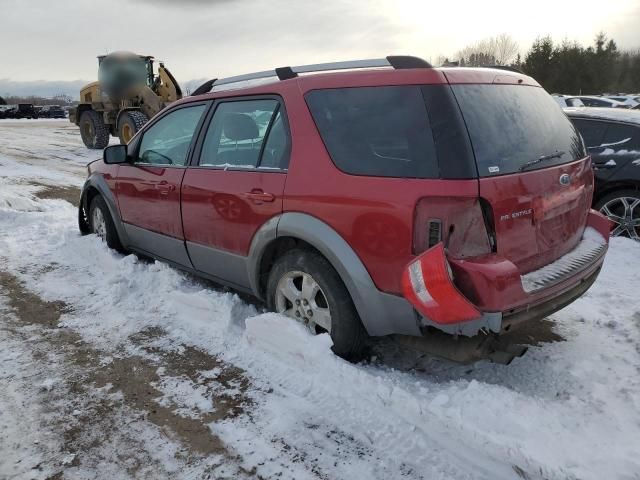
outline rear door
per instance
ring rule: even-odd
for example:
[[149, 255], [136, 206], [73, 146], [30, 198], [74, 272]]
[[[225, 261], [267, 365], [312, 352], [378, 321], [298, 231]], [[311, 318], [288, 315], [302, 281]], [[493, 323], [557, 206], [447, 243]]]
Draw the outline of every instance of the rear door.
[[203, 133], [194, 165], [187, 170], [182, 186], [182, 209], [184, 232], [188, 251], [193, 264], [196, 269], [240, 287], [248, 287], [246, 260], [254, 234], [268, 220], [282, 212], [282, 198], [285, 184], [290, 145], [286, 115], [281, 100], [276, 97], [253, 97], [234, 100], [223, 100], [217, 103], [211, 119]]
[[579, 134], [571, 122], [557, 107], [553, 99], [540, 87], [524, 85], [498, 84], [452, 85], [468, 128], [478, 168], [480, 196], [489, 202], [493, 210], [498, 253], [515, 263], [522, 273], [534, 270], [555, 260], [575, 247], [583, 233], [593, 191], [593, 175], [590, 162]]
[[180, 188], [194, 134], [206, 107], [205, 103], [178, 108], [166, 114], [145, 130], [131, 153], [134, 162], [120, 165], [116, 187], [117, 197], [121, 215], [130, 240], [134, 246], [171, 261], [190, 266], [183, 241], [184, 237], [182, 227], [180, 205]]

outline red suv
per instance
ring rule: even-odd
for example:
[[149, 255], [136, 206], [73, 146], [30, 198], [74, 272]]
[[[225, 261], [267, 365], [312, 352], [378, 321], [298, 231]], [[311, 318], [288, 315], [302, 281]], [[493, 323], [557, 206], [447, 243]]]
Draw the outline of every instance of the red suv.
[[173, 104], [149, 121], [128, 145], [108, 146], [103, 161], [92, 162], [82, 195], [79, 218], [81, 232], [102, 235], [111, 248], [145, 254], [265, 300], [269, 308], [304, 322], [314, 332], [330, 332], [336, 353], [349, 358], [359, 357], [366, 334], [377, 336], [391, 334], [422, 335], [431, 327], [460, 335], [504, 331], [516, 322], [543, 317], [571, 303], [588, 289], [600, 271], [608, 245], [609, 220], [590, 209], [593, 191], [591, 160], [576, 129], [551, 98], [533, 79], [517, 72], [480, 68], [434, 68], [416, 57], [389, 57], [385, 59], [284, 68], [205, 83], [194, 95]]

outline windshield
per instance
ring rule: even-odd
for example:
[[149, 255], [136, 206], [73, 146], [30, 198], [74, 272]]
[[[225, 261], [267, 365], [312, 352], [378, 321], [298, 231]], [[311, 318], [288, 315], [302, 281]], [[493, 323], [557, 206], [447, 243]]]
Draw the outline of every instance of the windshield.
[[569, 162], [587, 156], [579, 134], [574, 126], [558, 107], [552, 97], [543, 89], [539, 87], [515, 85], [452, 85], [453, 90], [458, 101], [470, 135], [480, 177], [500, 175], [518, 172], [523, 169], [534, 170]]

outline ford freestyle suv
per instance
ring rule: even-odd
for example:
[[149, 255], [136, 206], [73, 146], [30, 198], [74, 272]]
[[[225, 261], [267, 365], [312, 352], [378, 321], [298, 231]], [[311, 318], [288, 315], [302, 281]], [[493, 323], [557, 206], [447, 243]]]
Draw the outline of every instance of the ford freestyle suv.
[[460, 335], [506, 331], [517, 322], [541, 318], [569, 304], [588, 289], [600, 271], [608, 245], [609, 221], [590, 208], [594, 183], [591, 162], [578, 131], [534, 79], [511, 71], [477, 68], [434, 68], [416, 57], [389, 57], [385, 59], [283, 68], [204, 83], [192, 96], [174, 103], [148, 122], [129, 144], [106, 147], [102, 160], [90, 163], [79, 209], [79, 223], [82, 233], [97, 233], [114, 249], [144, 254], [263, 299], [269, 308], [298, 320], [315, 332], [329, 332], [337, 355], [356, 359], [361, 353], [366, 335], [423, 335], [433, 328]]

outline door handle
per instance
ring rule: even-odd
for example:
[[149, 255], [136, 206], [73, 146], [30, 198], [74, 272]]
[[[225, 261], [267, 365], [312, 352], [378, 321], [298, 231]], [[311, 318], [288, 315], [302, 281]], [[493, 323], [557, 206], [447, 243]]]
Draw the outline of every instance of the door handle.
[[275, 200], [275, 196], [273, 194], [264, 192], [259, 189], [255, 189], [249, 192], [242, 194], [243, 197], [257, 204], [260, 204], [264, 202], [272, 202]]
[[174, 184], [171, 184], [165, 181], [163, 181], [155, 185], [155, 188], [161, 192], [159, 193], [163, 195], [167, 195], [171, 192], [175, 191], [176, 188]]

